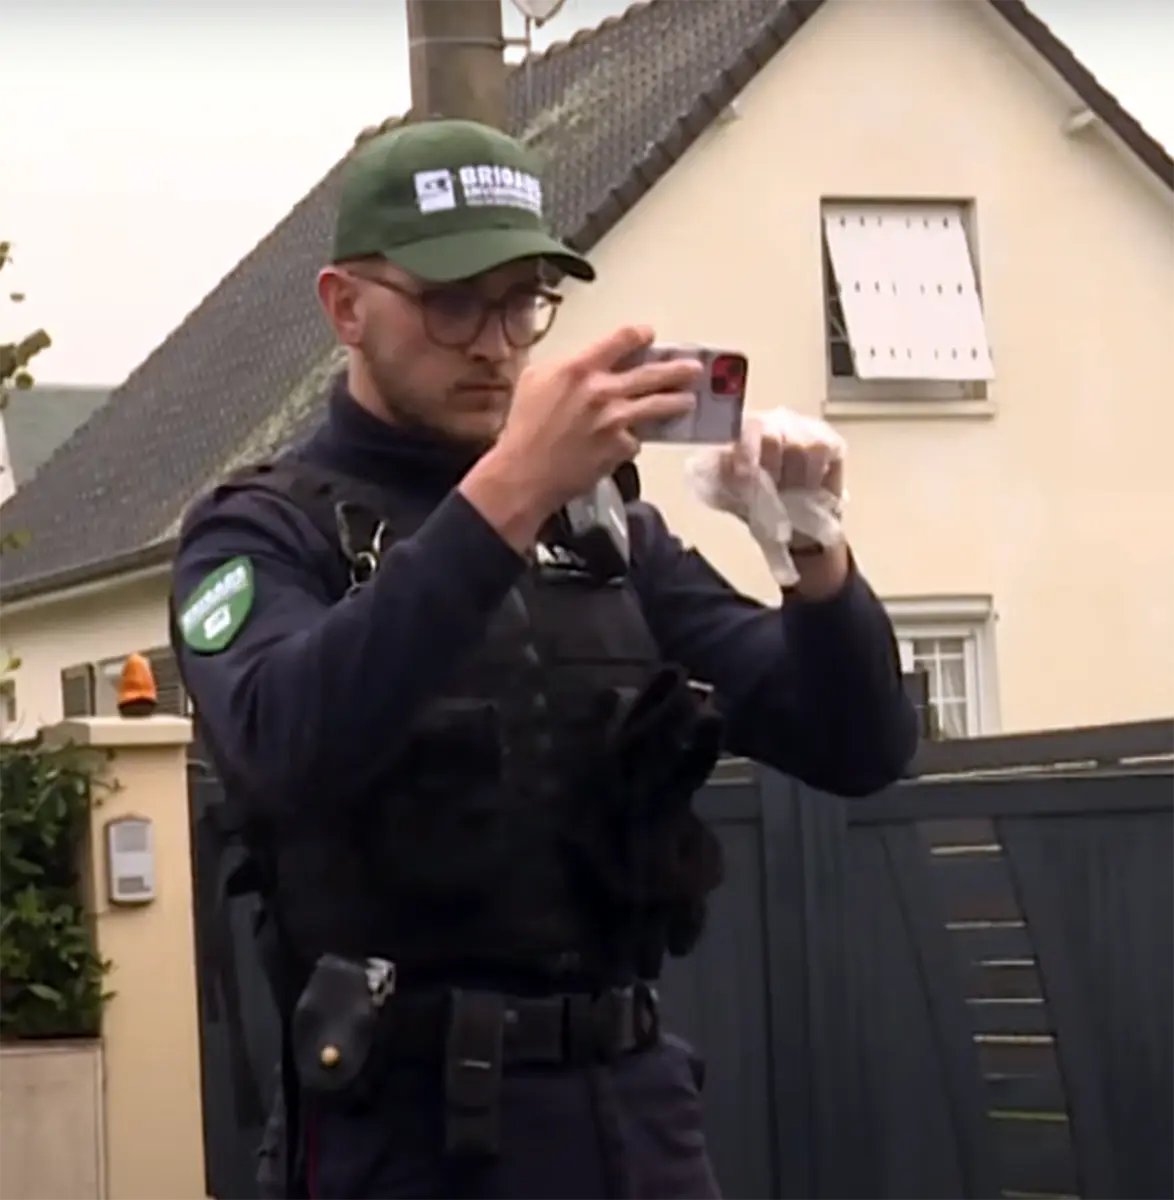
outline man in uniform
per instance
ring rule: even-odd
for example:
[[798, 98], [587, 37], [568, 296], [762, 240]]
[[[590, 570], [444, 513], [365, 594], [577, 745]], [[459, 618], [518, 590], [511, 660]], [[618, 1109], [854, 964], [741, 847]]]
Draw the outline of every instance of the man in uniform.
[[[285, 1101], [290, 1106], [291, 1186], [316, 1197], [699, 1197], [719, 1195], [701, 1133], [701, 1066], [688, 1047], [660, 1030], [654, 988], [664, 954], [688, 954], [702, 932], [706, 896], [721, 879], [720, 847], [689, 803], [721, 751], [750, 757], [834, 794], [865, 797], [898, 779], [916, 748], [916, 717], [903, 692], [891, 625], [845, 546], [794, 545], [801, 579], [777, 608], [740, 596], [697, 552], [684, 549], [653, 506], [637, 499], [632, 468], [641, 423], [689, 412], [698, 363], [630, 364], [654, 331], [626, 326], [571, 355], [526, 365], [558, 309], [553, 274], [592, 280], [593, 268], [545, 229], [538, 169], [523, 145], [475, 123], [443, 120], [405, 126], [360, 144], [344, 171], [332, 259], [317, 278], [320, 305], [349, 358], [320, 428], [289, 455], [238, 474], [194, 504], [184, 523], [173, 578], [173, 639], [206, 741], [242, 823], [266, 913], [263, 950], [283, 1022]], [[772, 479], [841, 490], [835, 436], [818, 425], [797, 445], [766, 438], [760, 460]], [[624, 488], [615, 530], [575, 528], [567, 507], [614, 477]]]

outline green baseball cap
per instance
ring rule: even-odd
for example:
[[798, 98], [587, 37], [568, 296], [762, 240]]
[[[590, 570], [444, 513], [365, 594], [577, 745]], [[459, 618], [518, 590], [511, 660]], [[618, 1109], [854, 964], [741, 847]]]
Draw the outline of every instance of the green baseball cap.
[[534, 157], [520, 142], [493, 128], [467, 120], [440, 119], [402, 125], [360, 143], [344, 166], [333, 249], [335, 263], [377, 254], [424, 282], [443, 283], [468, 278], [521, 258], [542, 257], [564, 273], [589, 282], [596, 274], [587, 260], [551, 235], [543, 218], [540, 170]]

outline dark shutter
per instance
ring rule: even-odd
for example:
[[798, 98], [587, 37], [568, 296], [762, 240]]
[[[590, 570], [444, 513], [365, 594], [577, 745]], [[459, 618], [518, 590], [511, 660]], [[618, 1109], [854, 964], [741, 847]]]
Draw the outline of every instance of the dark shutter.
[[928, 671], [923, 668], [917, 668], [911, 672], [902, 675], [902, 680], [906, 694], [916, 709], [920, 734], [924, 740], [936, 740], [938, 736], [936, 716], [929, 697]]
[[158, 696], [158, 712], [164, 714], [188, 716], [188, 699], [180, 676], [176, 659], [170, 647], [162, 647], [146, 651], [146, 656], [154, 675]]
[[89, 664], [81, 664], [61, 670], [61, 683], [62, 709], [64, 718], [86, 717], [95, 715], [95, 678], [93, 666]]

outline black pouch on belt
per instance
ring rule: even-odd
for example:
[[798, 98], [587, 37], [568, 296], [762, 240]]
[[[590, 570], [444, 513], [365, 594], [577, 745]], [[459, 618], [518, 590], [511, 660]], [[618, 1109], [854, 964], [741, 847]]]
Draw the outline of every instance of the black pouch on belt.
[[291, 1043], [300, 1086], [309, 1094], [349, 1106], [369, 1101], [379, 1073], [383, 1027], [381, 1008], [395, 989], [395, 965], [383, 959], [352, 960], [329, 954], [320, 957], [293, 1011], [290, 1029]]
[[493, 993], [454, 990], [450, 994], [451, 1011], [445, 1052], [444, 1075], [446, 1110], [445, 1140], [447, 1153], [454, 1158], [470, 1159], [497, 1157], [500, 1149], [500, 1103], [507, 1013], [504, 995]]

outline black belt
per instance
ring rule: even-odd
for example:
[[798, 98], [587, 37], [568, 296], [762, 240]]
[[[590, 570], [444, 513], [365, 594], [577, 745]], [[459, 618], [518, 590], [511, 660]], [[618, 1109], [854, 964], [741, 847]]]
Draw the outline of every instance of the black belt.
[[605, 990], [597, 994], [577, 993], [531, 997], [481, 990], [395, 990], [395, 965], [379, 958], [359, 962], [326, 955], [320, 959], [293, 1012], [289, 1032], [292, 1060], [301, 1086], [319, 1096], [360, 1105], [370, 1098], [387, 1063], [407, 1061], [441, 1065], [446, 1103], [445, 1145], [453, 1155], [496, 1154], [502, 1070], [512, 1064], [587, 1065], [650, 1047], [660, 1035], [657, 994], [645, 984]]
[[[608, 990], [598, 995], [562, 994], [540, 997], [504, 996], [502, 1050], [504, 1064], [570, 1064], [606, 1059], [649, 1047], [659, 1035], [659, 1007], [655, 992], [646, 986], [640, 986]], [[454, 998], [466, 994], [458, 992], [428, 993], [400, 992], [387, 999], [380, 1017], [384, 1025], [380, 1040], [388, 1057], [403, 1061], [437, 1061], [445, 1055], [452, 1022]]]

